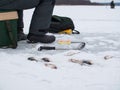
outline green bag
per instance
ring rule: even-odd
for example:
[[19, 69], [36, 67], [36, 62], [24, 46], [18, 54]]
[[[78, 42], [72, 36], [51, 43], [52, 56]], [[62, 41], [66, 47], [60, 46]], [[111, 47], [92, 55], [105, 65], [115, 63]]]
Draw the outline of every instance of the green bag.
[[57, 33], [61, 32], [65, 30], [71, 29], [72, 30], [72, 34], [80, 34], [80, 32], [76, 30], [75, 29], [74, 23], [72, 19], [70, 17], [66, 17], [55, 15], [52, 16], [50, 27], [49, 30], [50, 33]]
[[17, 12], [15, 11], [0, 11], [0, 48], [5, 48], [3, 47], [12, 48], [16, 48], [17, 46], [17, 18], [18, 20]]

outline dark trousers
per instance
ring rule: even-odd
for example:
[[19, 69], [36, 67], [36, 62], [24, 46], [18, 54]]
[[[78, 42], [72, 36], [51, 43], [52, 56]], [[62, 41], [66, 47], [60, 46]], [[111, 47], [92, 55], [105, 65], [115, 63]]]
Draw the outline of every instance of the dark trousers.
[[32, 18], [31, 22], [30, 27], [29, 33], [37, 34], [38, 35], [44, 33], [46, 33], [46, 31], [49, 27], [50, 26], [51, 18], [53, 10], [55, 4], [55, 0], [15, 0], [11, 2], [0, 6], [0, 10], [8, 9], [11, 10], [17, 10], [18, 12], [19, 19], [18, 22], [18, 27], [23, 27], [23, 10], [26, 9], [35, 8]]
[[23, 15], [23, 10], [17, 10], [18, 14], [18, 18], [19, 16], [18, 21], [18, 30], [22, 30], [20, 29], [24, 28]]

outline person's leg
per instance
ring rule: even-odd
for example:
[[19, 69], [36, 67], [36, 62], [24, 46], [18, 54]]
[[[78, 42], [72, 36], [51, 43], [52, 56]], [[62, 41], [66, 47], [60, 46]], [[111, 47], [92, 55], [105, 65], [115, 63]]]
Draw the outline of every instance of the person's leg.
[[18, 33], [17, 32], [18, 40], [18, 41], [25, 40], [27, 39], [27, 35], [25, 35], [23, 30], [24, 26], [23, 17], [23, 10], [17, 10], [18, 14], [18, 18], [19, 16], [18, 20], [17, 25], [18, 23], [17, 27]]
[[42, 0], [42, 2], [38, 4], [38, 5], [35, 10], [33, 16], [30, 27], [30, 30], [28, 36], [28, 40], [32, 41], [33, 42], [38, 42], [47, 43], [51, 43], [55, 41], [55, 37], [51, 35], [50, 36], [48, 35], [44, 35], [47, 33], [50, 26], [52, 14], [55, 3], [55, 0]]
[[35, 9], [31, 23], [30, 28], [30, 33], [37, 34], [35, 35], [45, 34], [46, 33], [48, 28], [49, 28], [51, 22], [52, 12], [53, 14], [53, 9], [55, 4], [55, 0], [42, 0], [41, 4], [40, 2], [39, 4]]
[[18, 18], [19, 16], [18, 21], [18, 26], [17, 29], [18, 27], [18, 32], [22, 31], [20, 30], [24, 28], [23, 15], [23, 10], [17, 10], [18, 14]]

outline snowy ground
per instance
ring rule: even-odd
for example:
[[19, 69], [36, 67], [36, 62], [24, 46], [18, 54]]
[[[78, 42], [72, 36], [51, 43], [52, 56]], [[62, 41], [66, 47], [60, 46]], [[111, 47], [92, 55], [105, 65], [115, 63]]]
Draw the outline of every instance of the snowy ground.
[[[14, 50], [12, 49], [0, 49], [0, 90], [120, 90], [120, 29], [120, 18], [119, 20], [120, 14], [120, 7], [116, 7], [115, 9], [111, 9], [107, 6], [56, 6], [54, 10], [54, 14], [59, 15], [71, 17], [74, 21], [76, 28], [76, 30], [78, 30], [82, 33], [79, 35], [55, 35], [57, 38], [56, 42], [50, 45], [62, 46], [57, 44], [57, 40], [60, 39], [68, 39], [84, 41], [86, 42], [86, 46], [83, 50], [79, 51], [80, 50], [55, 51], [37, 51], [38, 47], [43, 44], [38, 43], [36, 44], [27, 44], [26, 41], [22, 41], [18, 43], [18, 48]], [[30, 19], [31, 14], [33, 10], [27, 11], [29, 10], [25, 11], [25, 18], [24, 16], [25, 21], [27, 21], [25, 24], [25, 33], [28, 33], [28, 27]], [[70, 59], [81, 60], [89, 60], [94, 64], [90, 65], [81, 65], [77, 63], [73, 63], [69, 61]], [[49, 63], [53, 64], [57, 66], [57, 69], [53, 69], [49, 67], [46, 67], [45, 64], [49, 64]], [[33, 57], [37, 58], [40, 62], [30, 61], [28, 59], [28, 57]], [[50, 58], [51, 62], [47, 63], [42, 61], [41, 58], [45, 58], [44, 57]], [[68, 55], [72, 53], [77, 53], [70, 56]], [[65, 45], [68, 47], [73, 47], [70, 45]], [[104, 58], [107, 57], [107, 59]]]

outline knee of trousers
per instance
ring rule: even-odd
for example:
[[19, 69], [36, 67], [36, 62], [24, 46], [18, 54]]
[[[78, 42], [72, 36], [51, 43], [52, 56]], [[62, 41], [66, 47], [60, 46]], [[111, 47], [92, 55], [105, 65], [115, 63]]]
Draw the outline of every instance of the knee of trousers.
[[51, 0], [53, 5], [56, 3], [56, 0]]
[[56, 2], [56, 0], [42, 0], [42, 2], [50, 2], [53, 6]]

